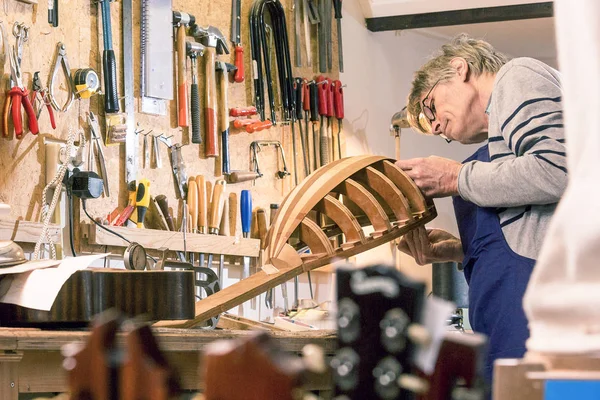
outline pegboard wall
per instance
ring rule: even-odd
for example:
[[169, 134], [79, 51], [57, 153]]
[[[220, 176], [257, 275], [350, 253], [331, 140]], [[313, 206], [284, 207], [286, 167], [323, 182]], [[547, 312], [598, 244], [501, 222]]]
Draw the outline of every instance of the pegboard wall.
[[[26, 86], [30, 89], [34, 72], [39, 71], [44, 86], [48, 85], [50, 73], [54, 66], [57, 43], [64, 43], [71, 72], [81, 68], [93, 68], [101, 75], [102, 25], [97, 1], [59, 0], [59, 27], [51, 27], [47, 22], [47, 2], [42, 0], [36, 6], [13, 0], [3, 0], [0, 11], [3, 26], [3, 46], [16, 44], [12, 30], [14, 22], [21, 22], [30, 27], [29, 38], [23, 49], [22, 69]], [[76, 100], [67, 112], [56, 113], [57, 129], [51, 128], [47, 111], [43, 110], [39, 122], [40, 132], [36, 137], [27, 131], [21, 140], [15, 138], [11, 123], [9, 137], [0, 139], [0, 201], [10, 205], [12, 218], [39, 222], [41, 211], [41, 197], [45, 182], [44, 138], [66, 139], [69, 129], [81, 130], [90, 135], [85, 113], [92, 110], [103, 122], [104, 116], [102, 96], [94, 96], [88, 100]], [[261, 153], [260, 166], [265, 176], [254, 181], [228, 185], [228, 192], [240, 193], [244, 189], [251, 189], [254, 207], [264, 207], [267, 211], [270, 203], [279, 203], [293, 187], [293, 161], [290, 126], [279, 126], [252, 134], [231, 127], [230, 148], [232, 170], [251, 170], [249, 145], [254, 140], [279, 140], [283, 144], [291, 175], [284, 179], [278, 179], [274, 174], [282, 167], [273, 148]], [[174, 81], [173, 100], [168, 103], [167, 116], [157, 116], [140, 113], [140, 66], [139, 43], [140, 1], [134, 1], [134, 53], [135, 123], [138, 128], [155, 135], [172, 136], [171, 141], [183, 144], [182, 152], [188, 176], [201, 174], [213, 182], [220, 177], [215, 176], [215, 159], [205, 159], [203, 145], [191, 144], [191, 128], [177, 128], [177, 85]], [[119, 206], [124, 207], [127, 202], [127, 189], [125, 181], [125, 146], [122, 144], [104, 147], [111, 196], [88, 201], [88, 211], [95, 216], [104, 216]], [[162, 169], [152, 165], [143, 167], [143, 137], [138, 135], [139, 145], [137, 178], [149, 178], [151, 195], [165, 194], [176, 220], [180, 218], [181, 202], [178, 198], [166, 146], [160, 144]], [[197, 24], [201, 26], [213, 25], [219, 28], [227, 38], [230, 49], [231, 0], [173, 0], [173, 10], [183, 11], [195, 16]], [[229, 108], [251, 106], [253, 101], [252, 75], [248, 19], [251, 6], [251, 0], [242, 0], [242, 43], [244, 47], [245, 80], [241, 83], [229, 83]], [[117, 74], [119, 82], [119, 95], [123, 93], [121, 2], [114, 1], [111, 5], [113, 45], [117, 59]], [[316, 30], [311, 27], [312, 67], [307, 67], [303, 50], [304, 68], [293, 67], [293, 75], [311, 79], [318, 74]], [[284, 0], [292, 65], [294, 60], [294, 26], [293, 1]], [[61, 69], [54, 84], [54, 91], [59, 103], [63, 103], [67, 96], [66, 83]], [[333, 73], [321, 74], [337, 80], [337, 37], [333, 28]], [[204, 94], [203, 58], [198, 59], [201, 110], [204, 105]], [[1, 87], [7, 88], [10, 65], [6, 56]], [[297, 161], [300, 180], [304, 177], [299, 145]], [[220, 55], [218, 59], [233, 63], [234, 55], [232, 50], [230, 55]], [[186, 58], [189, 84], [191, 80], [190, 60]], [[0, 93], [0, 101], [4, 104], [5, 90]], [[104, 136], [104, 123], [100, 125]]]

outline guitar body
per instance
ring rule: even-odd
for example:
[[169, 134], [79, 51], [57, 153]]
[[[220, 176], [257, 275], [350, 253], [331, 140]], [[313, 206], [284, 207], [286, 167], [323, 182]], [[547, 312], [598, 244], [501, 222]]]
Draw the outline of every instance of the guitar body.
[[108, 309], [115, 308], [129, 317], [142, 315], [149, 320], [177, 320], [194, 318], [194, 273], [190, 271], [134, 271], [115, 269], [86, 269], [75, 273], [68, 279], [61, 289], [50, 311], [35, 310], [10, 304], [0, 304], [0, 326], [34, 326], [51, 327], [55, 325], [62, 327], [72, 327], [87, 326], [92, 320], [94, 316]]

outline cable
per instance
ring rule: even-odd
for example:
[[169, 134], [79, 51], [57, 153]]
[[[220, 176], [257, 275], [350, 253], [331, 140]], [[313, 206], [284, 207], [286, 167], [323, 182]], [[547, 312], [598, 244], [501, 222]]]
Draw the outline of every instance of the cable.
[[90, 215], [87, 211], [86, 206], [86, 202], [83, 198], [82, 201], [82, 207], [84, 211], [84, 212], [89, 219], [99, 227], [104, 230], [120, 238], [130, 244], [132, 243], [132, 242], [123, 236], [109, 229], [103, 225], [99, 223], [93, 218]]
[[69, 211], [68, 209], [69, 217], [68, 215], [69, 223], [69, 240], [72, 253], [73, 257], [77, 257], [77, 255], [74, 247], [73, 220], [73, 198], [72, 194], [69, 189], [67, 190], [68, 196], [68, 203]]

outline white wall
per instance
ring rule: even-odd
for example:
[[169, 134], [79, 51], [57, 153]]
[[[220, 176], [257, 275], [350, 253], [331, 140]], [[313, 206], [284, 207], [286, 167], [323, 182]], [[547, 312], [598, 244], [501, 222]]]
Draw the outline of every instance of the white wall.
[[[344, 131], [347, 155], [373, 154], [395, 157], [394, 137], [389, 134], [390, 119], [393, 114], [404, 107], [414, 72], [446, 41], [410, 31], [372, 33], [366, 29], [358, 0], [345, 0], [344, 4], [343, 25], [345, 71], [340, 78], [347, 86], [344, 90], [345, 110]], [[405, 159], [432, 155], [436, 155], [462, 161], [477, 149], [477, 145], [467, 146], [455, 143], [448, 144], [441, 138], [419, 134], [411, 129], [403, 129], [401, 136], [401, 158]], [[458, 235], [451, 199], [437, 199], [435, 202], [439, 216], [427, 226], [444, 229]], [[385, 245], [357, 257], [358, 264], [368, 264], [374, 262], [394, 262], [391, 246]], [[401, 263], [403, 269], [407, 268], [410, 274], [426, 278], [430, 276], [430, 268], [416, 266], [411, 258], [402, 256]]]

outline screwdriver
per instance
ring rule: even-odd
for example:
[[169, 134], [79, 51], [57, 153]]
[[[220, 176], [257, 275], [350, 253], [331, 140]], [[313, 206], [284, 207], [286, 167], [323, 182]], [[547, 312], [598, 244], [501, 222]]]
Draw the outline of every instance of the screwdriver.
[[308, 126], [310, 119], [309, 113], [310, 111], [310, 93], [308, 81], [304, 78], [302, 85], [303, 104], [304, 116], [306, 121], [305, 126], [305, 137], [307, 153], [307, 164], [309, 168], [308, 171], [309, 175], [311, 172], [310, 151]]
[[315, 81], [311, 81], [309, 85], [310, 99], [310, 111], [311, 115], [310, 119], [312, 123], [313, 143], [313, 171], [318, 168], [319, 160], [318, 146], [319, 140], [317, 133], [315, 129], [315, 123], [319, 120], [318, 113], [318, 89]]
[[320, 166], [323, 166], [329, 163], [329, 145], [327, 132], [325, 128], [324, 119], [328, 114], [328, 102], [329, 80], [321, 75], [317, 77], [318, 93], [318, 112], [320, 116], [320, 135], [319, 133], [320, 141]]
[[328, 79], [329, 84], [326, 92], [327, 100], [327, 109], [326, 113], [327, 119], [327, 138], [329, 153], [329, 161], [333, 161], [336, 159], [335, 154], [335, 144], [333, 138], [333, 123], [332, 119], [334, 115], [334, 111], [333, 88], [332, 81]]
[[335, 116], [338, 121], [337, 143], [338, 145], [338, 154], [340, 159], [342, 158], [341, 141], [341, 134], [343, 122], [344, 114], [344, 107], [343, 88], [342, 84], [340, 80], [333, 81], [334, 99], [334, 106]]
[[302, 121], [304, 117], [303, 112], [303, 85], [304, 79], [300, 77], [296, 77], [294, 81], [295, 99], [295, 111], [299, 126], [301, 144], [304, 167], [304, 175], [305, 177], [309, 175], [309, 171], [307, 155], [306, 151], [305, 138], [302, 127]]
[[[252, 222], [252, 201], [251, 194], [249, 190], [242, 190], [241, 195], [240, 209], [242, 229], [243, 238], [249, 238]], [[246, 256], [243, 259], [243, 270], [242, 279], [247, 279], [250, 275], [250, 258]], [[251, 307], [253, 310], [256, 309], [256, 298], [251, 299]]]

